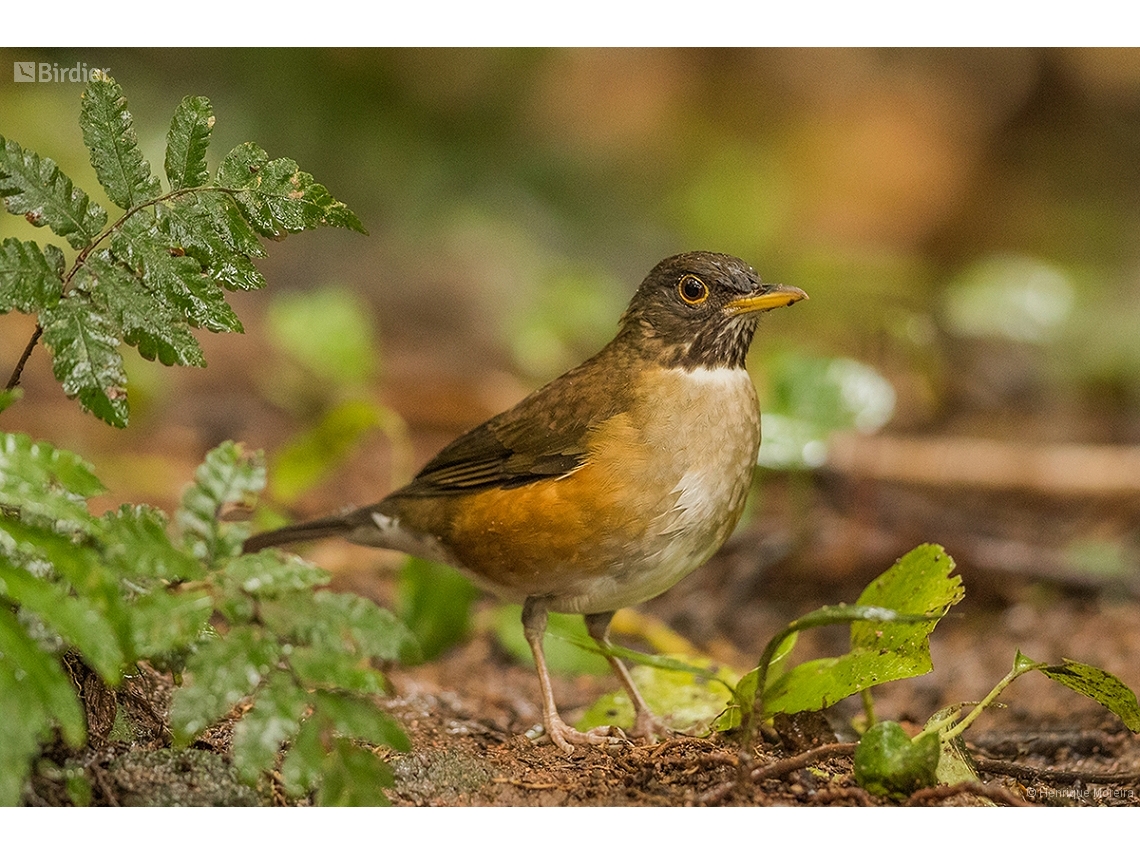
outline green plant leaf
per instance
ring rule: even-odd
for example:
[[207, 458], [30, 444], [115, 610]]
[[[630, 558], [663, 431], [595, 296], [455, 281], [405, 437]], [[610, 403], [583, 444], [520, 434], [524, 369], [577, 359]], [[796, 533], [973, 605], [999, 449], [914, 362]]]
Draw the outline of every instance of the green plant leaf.
[[219, 520], [223, 510], [230, 505], [251, 505], [266, 483], [262, 452], [247, 453], [241, 445], [227, 441], [208, 453], [205, 460], [196, 470], [194, 483], [186, 490], [175, 516], [186, 548], [210, 567], [220, 560], [237, 556], [247, 535], [247, 526], [222, 524]]
[[[51, 719], [40, 703], [28, 700], [31, 694], [26, 676], [22, 671], [18, 680], [11, 665], [0, 659], [0, 807], [13, 807], [19, 804], [25, 781], [30, 773], [33, 760], [40, 751], [40, 742], [50, 734]], [[0, 640], [0, 653], [5, 649]]]
[[[554, 673], [573, 674], [611, 674], [611, 669], [588, 634], [580, 616], [552, 613], [548, 617], [548, 627], [544, 639], [543, 648], [548, 668]], [[494, 628], [496, 641], [519, 662], [533, 663], [533, 656], [526, 640], [521, 622], [521, 606], [505, 604], [494, 609]]]
[[23, 393], [21, 387], [15, 387], [17, 388], [0, 390], [0, 413], [1, 413], [21, 398]]
[[162, 511], [145, 505], [122, 505], [118, 510], [104, 514], [97, 522], [104, 557], [117, 571], [121, 577], [137, 582], [148, 581], [175, 582], [202, 578], [204, 574], [200, 564], [174, 546], [166, 530], [167, 520]]
[[233, 628], [226, 636], [214, 639], [202, 645], [188, 660], [185, 677], [186, 683], [175, 691], [170, 716], [171, 726], [179, 742], [184, 745], [204, 729], [234, 707], [237, 703], [250, 696], [278, 663], [281, 655], [280, 645], [255, 627], [241, 626]]
[[328, 572], [295, 556], [271, 550], [239, 556], [225, 566], [225, 582], [239, 589], [245, 594], [257, 598], [275, 597], [283, 593], [305, 590], [328, 583], [331, 577]]
[[434, 659], [464, 638], [469, 629], [471, 608], [480, 595], [479, 589], [459, 572], [450, 567], [417, 558], [409, 558], [401, 568], [398, 587], [399, 616], [418, 641], [420, 649], [427, 660]]
[[384, 415], [380, 407], [370, 401], [350, 400], [335, 405], [324, 414], [315, 426], [299, 434], [280, 448], [273, 460], [273, 495], [279, 500], [285, 502], [291, 501], [318, 483], [357, 446], [362, 436], [383, 424]]
[[89, 299], [103, 316], [113, 319], [124, 342], [137, 348], [141, 356], [149, 360], [157, 358], [165, 365], [184, 365], [205, 366], [205, 358], [197, 341], [188, 328], [182, 313], [167, 300], [164, 292], [145, 288], [132, 271], [118, 264], [106, 250], [90, 255], [77, 275], [75, 291], [69, 299], [78, 299], [80, 294]]
[[171, 247], [196, 259], [210, 278], [229, 290], [256, 290], [265, 286], [265, 280], [249, 258], [265, 256], [256, 234], [252, 231], [232, 201], [225, 194], [209, 191], [181, 197], [172, 203], [156, 206], [157, 228]]
[[918, 789], [934, 785], [941, 749], [940, 741], [936, 732], [924, 733], [912, 740], [895, 721], [885, 721], [872, 726], [861, 738], [854, 755], [855, 778], [858, 784], [872, 794], [901, 800]]
[[298, 682], [306, 688], [339, 689], [363, 694], [386, 695], [391, 690], [384, 675], [367, 664], [367, 660], [339, 650], [332, 649], [326, 646], [318, 647], [301, 646], [293, 649], [288, 655], [288, 663]]
[[44, 341], [53, 354], [53, 373], [69, 398], [77, 398], [84, 408], [114, 427], [125, 427], [129, 419], [125, 369], [119, 351], [118, 324], [82, 295], [75, 295], [43, 310], [40, 315]]
[[101, 610], [88, 598], [72, 596], [68, 587], [59, 583], [35, 577], [25, 569], [12, 566], [0, 556], [0, 595], [37, 615], [41, 620], [81, 653], [85, 661], [109, 683], [117, 683], [126, 664], [117, 633]]
[[320, 780], [322, 766], [327, 752], [322, 744], [326, 729], [323, 721], [318, 716], [311, 716], [302, 722], [286, 752], [281, 765], [281, 778], [283, 787], [288, 794], [294, 797], [300, 797], [314, 789]]
[[214, 608], [214, 603], [206, 592], [194, 590], [173, 592], [160, 588], [142, 595], [131, 601], [129, 609], [133, 655], [141, 659], [163, 659], [187, 650], [202, 637]]
[[165, 160], [165, 172], [172, 190], [202, 186], [210, 179], [206, 163], [206, 154], [215, 120], [212, 108], [208, 99], [202, 96], [185, 96], [176, 109], [168, 133]]
[[375, 702], [368, 698], [322, 690], [318, 690], [311, 695], [314, 711], [314, 717], [323, 719], [329, 731], [338, 735], [363, 741], [377, 745], [386, 745], [401, 751], [408, 751], [411, 746], [407, 736], [392, 717], [378, 708]]
[[[820, 709], [874, 685], [927, 673], [931, 668], [928, 637], [945, 611], [963, 598], [961, 578], [953, 575], [954, 562], [940, 546], [927, 544], [914, 548], [864, 589], [854, 607], [826, 607], [794, 623], [799, 629], [814, 624], [814, 616], [819, 612], [823, 622], [851, 621], [851, 651], [843, 656], [802, 663], [765, 687], [763, 694], [764, 714]], [[870, 620], [859, 618], [858, 609], [865, 609]]]
[[321, 782], [316, 795], [317, 804], [324, 807], [385, 806], [390, 804], [382, 788], [393, 786], [395, 779], [391, 767], [369, 750], [343, 738], [334, 740], [333, 747], [322, 764]]
[[238, 146], [227, 155], [219, 167], [217, 178], [218, 185], [235, 191], [235, 198], [244, 216], [259, 234], [276, 239], [284, 233], [293, 233], [326, 225], [347, 228], [366, 233], [358, 218], [342, 203], [334, 199], [323, 185], [315, 182], [311, 174], [301, 171], [294, 160], [287, 158], [270, 160], [265, 151], [255, 144], [247, 142]]
[[370, 601], [353, 594], [322, 590], [312, 594], [304, 591], [283, 595], [260, 604], [260, 615], [266, 626], [279, 636], [300, 643], [336, 651], [346, 651], [358, 657], [395, 661], [414, 657], [419, 652], [414, 636], [394, 615]]
[[112, 236], [111, 248], [116, 257], [139, 275], [148, 290], [171, 304], [192, 326], [204, 328], [212, 332], [242, 332], [243, 328], [238, 318], [226, 301], [223, 290], [204, 273], [198, 260], [189, 255], [180, 255], [169, 246], [152, 218], [139, 213], [125, 222], [120, 230]]
[[91, 163], [101, 184], [112, 201], [121, 208], [127, 209], [141, 202], [155, 198], [162, 191], [158, 179], [152, 175], [150, 165], [142, 156], [125, 97], [119, 84], [104, 74], [93, 78], [83, 94], [80, 121], [84, 141], [90, 152]]
[[287, 672], [280, 671], [272, 673], [255, 694], [253, 708], [235, 725], [233, 737], [233, 759], [239, 774], [247, 783], [254, 784], [262, 773], [273, 768], [283, 743], [292, 739], [297, 734], [308, 705], [308, 693], [299, 687]]
[[358, 295], [343, 287], [325, 287], [300, 293], [275, 296], [271, 302], [266, 317], [273, 345], [299, 362], [309, 371], [323, 379], [339, 385], [358, 385], [366, 382], [375, 374], [377, 367], [376, 335], [370, 321], [371, 311]]
[[106, 212], [82, 191], [74, 186], [69, 178], [60, 171], [54, 161], [22, 148], [15, 142], [0, 136], [0, 194], [8, 211], [22, 216], [35, 227], [49, 226], [55, 234], [66, 239], [73, 248], [80, 249], [93, 242], [106, 223]]
[[55, 720], [59, 725], [64, 738], [71, 747], [81, 747], [86, 737], [86, 721], [83, 711], [70, 682], [56, 658], [41, 649], [30, 639], [13, 614], [6, 608], [0, 608], [0, 675], [0, 685], [6, 694], [11, 694], [34, 706], [16, 716], [21, 719], [26, 714], [31, 721]]
[[0, 433], [0, 505], [19, 508], [23, 522], [42, 520], [53, 525], [61, 523], [66, 527], [87, 530], [92, 526], [92, 519], [86, 507], [86, 499], [106, 490], [93, 473], [91, 465], [72, 452], [56, 448], [46, 442], [34, 442], [25, 434]]
[[1140, 710], [1135, 693], [1116, 676], [1095, 666], [1063, 658], [1061, 665], [1045, 665], [1038, 669], [1050, 679], [1094, 700], [1120, 717], [1126, 726], [1133, 732], [1140, 732]]
[[22, 242], [14, 238], [6, 238], [0, 245], [0, 314], [7, 313], [14, 308], [25, 314], [35, 313], [59, 301], [63, 287], [62, 278], [64, 267], [64, 259], [61, 251], [49, 243], [43, 251], [35, 242]]

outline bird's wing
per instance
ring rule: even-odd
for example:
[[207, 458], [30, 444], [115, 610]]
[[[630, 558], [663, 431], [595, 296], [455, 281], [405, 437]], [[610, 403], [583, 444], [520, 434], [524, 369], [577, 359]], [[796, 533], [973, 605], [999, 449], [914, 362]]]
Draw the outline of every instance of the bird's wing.
[[[491, 488], [509, 489], [544, 479], [562, 476], [581, 466], [586, 461], [588, 434], [591, 427], [625, 409], [627, 395], [613, 377], [600, 378], [587, 362], [532, 394], [511, 409], [495, 417], [456, 439], [436, 455], [399, 494], [420, 496], [472, 491]], [[583, 382], [593, 385], [596, 393], [587, 399], [573, 393]]]

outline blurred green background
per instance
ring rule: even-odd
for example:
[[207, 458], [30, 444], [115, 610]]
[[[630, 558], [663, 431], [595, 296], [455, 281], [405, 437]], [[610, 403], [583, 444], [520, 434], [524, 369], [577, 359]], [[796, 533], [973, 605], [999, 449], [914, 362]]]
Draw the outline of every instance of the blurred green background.
[[[325, 382], [270, 345], [274, 301], [322, 289], [364, 301], [361, 311], [332, 298], [300, 303], [300, 317], [324, 304], [326, 319], [357, 317], [348, 339], [374, 351], [349, 378], [391, 405], [380, 416], [341, 410], [339, 423], [358, 433], [380, 424], [388, 440], [411, 434], [414, 450], [381, 464], [403, 471], [448, 439], [581, 359], [608, 339], [631, 292], [657, 260], [682, 250], [707, 249], [741, 255], [766, 279], [804, 287], [812, 301], [766, 318], [753, 351], [754, 374], [771, 412], [826, 374], [860, 400], [892, 388], [894, 395], [852, 406], [864, 429], [931, 435], [953, 434], [1020, 441], [1130, 444], [1140, 441], [1140, 52], [1126, 49], [129, 49], [0, 50], [0, 132], [47, 156], [102, 202], [76, 123], [82, 82], [15, 83], [8, 70], [18, 61], [107, 68], [125, 89], [145, 153], [160, 164], [169, 117], [183, 94], [207, 94], [216, 112], [211, 164], [240, 141], [256, 140], [273, 156], [292, 156], [361, 217], [371, 236], [327, 231], [274, 246], [262, 266], [272, 293], [233, 297], [249, 335], [207, 342], [208, 370], [161, 371], [132, 358], [132, 453], [152, 452], [155, 466], [176, 448], [190, 461], [223, 437], [275, 449], [336, 405]], [[99, 457], [120, 440], [91, 419], [66, 422], [41, 353], [25, 379], [28, 396], [9, 422]], [[359, 502], [382, 494], [390, 484], [361, 465], [343, 476], [337, 497]], [[0, 360], [12, 366], [32, 328], [26, 318], [0, 316]], [[0, 217], [0, 235], [49, 240], [13, 216]], [[331, 494], [305, 500], [315, 510], [336, 504]], [[141, 473], [127, 487], [147, 493]]]

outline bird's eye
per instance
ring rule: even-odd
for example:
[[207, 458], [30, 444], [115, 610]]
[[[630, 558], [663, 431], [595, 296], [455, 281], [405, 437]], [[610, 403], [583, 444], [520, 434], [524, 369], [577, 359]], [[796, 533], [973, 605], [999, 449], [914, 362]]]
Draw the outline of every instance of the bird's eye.
[[688, 274], [681, 278], [678, 284], [678, 293], [682, 300], [689, 305], [699, 305], [707, 300], [709, 293], [708, 287], [701, 279], [694, 275]]

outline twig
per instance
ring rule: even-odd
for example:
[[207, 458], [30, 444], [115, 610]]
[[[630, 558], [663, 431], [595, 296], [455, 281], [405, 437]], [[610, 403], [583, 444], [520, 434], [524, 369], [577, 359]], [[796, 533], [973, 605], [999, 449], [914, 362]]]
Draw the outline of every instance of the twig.
[[711, 805], [719, 803], [740, 784], [747, 779], [754, 783], [763, 780], [782, 777], [790, 772], [806, 767], [822, 760], [836, 757], [853, 756], [856, 747], [856, 743], [829, 743], [772, 763], [757, 767], [743, 766], [739, 775], [707, 791], [694, 800], [696, 804]]
[[908, 806], [917, 806], [935, 802], [940, 802], [957, 795], [965, 793], [988, 799], [995, 802], [1018, 807], [1029, 807], [1033, 804], [1026, 801], [1004, 787], [975, 781], [964, 781], [951, 785], [939, 785], [920, 789], [914, 792], [904, 804]]
[[30, 356], [43, 332], [42, 326], [38, 322], [32, 335], [13, 371], [5, 387], [5, 391], [12, 390], [19, 384], [22, 372]]
[[1086, 771], [1056, 770], [1002, 760], [980, 757], [975, 757], [974, 762], [979, 771], [1010, 776], [1019, 780], [1026, 778], [1034, 780], [1040, 779], [1063, 783], [1076, 783], [1124, 784], [1140, 781], [1140, 770], [1120, 773], [1099, 773]]

